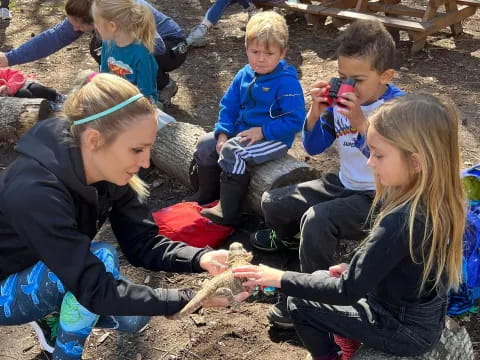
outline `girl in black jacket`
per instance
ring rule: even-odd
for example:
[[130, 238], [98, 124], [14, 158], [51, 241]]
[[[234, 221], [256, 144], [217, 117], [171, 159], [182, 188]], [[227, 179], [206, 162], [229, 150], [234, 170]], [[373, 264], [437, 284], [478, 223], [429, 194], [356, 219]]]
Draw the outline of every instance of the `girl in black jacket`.
[[[16, 325], [34, 321], [34, 326], [47, 347], [53, 354], [55, 359], [81, 359], [85, 340], [94, 326], [133, 332], [144, 326], [151, 315], [170, 315], [180, 310], [193, 296], [192, 290], [156, 289], [131, 283], [120, 274], [117, 252], [111, 245], [91, 241], [104, 222], [108, 218], [121, 251], [132, 265], [156, 271], [196, 272], [207, 270], [213, 273], [220, 272], [226, 260], [227, 251], [195, 248], [158, 236], [158, 228], [150, 219], [150, 213], [143, 199], [148, 193], [146, 186], [136, 175], [140, 168], [149, 166], [150, 150], [156, 136], [158, 112], [133, 84], [114, 75], [102, 74], [92, 77], [65, 102], [66, 120], [52, 119], [40, 122], [21, 138], [16, 149], [20, 155], [0, 176], [0, 325]], [[58, 337], [46, 335], [58, 316], [44, 317], [52, 313], [59, 313]], [[223, 305], [222, 298], [209, 305]]]
[[[346, 337], [398, 356], [411, 356], [423, 354], [435, 346], [444, 328], [448, 290], [458, 288], [461, 279], [462, 263], [462, 240], [465, 223], [465, 204], [460, 177], [460, 160], [458, 138], [459, 117], [455, 108], [451, 103], [428, 94], [421, 93], [400, 97], [386, 103], [371, 117], [367, 135], [369, 154], [368, 164], [374, 171], [376, 182], [376, 195], [372, 209], [379, 209], [370, 232], [349, 263], [332, 266], [329, 270], [316, 271], [311, 274], [277, 270], [266, 266], [252, 266], [234, 269], [239, 277], [251, 278], [244, 285], [275, 286], [288, 297], [288, 307], [295, 329], [309, 352], [308, 359], [321, 360], [333, 360], [338, 358], [334, 337], [339, 339], [339, 345], [353, 345]], [[352, 354], [344, 352], [341, 360], [349, 359]]]

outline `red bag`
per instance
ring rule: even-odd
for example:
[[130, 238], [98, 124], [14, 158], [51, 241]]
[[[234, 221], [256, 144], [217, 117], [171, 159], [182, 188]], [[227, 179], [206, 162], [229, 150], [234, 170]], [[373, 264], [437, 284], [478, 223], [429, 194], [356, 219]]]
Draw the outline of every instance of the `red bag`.
[[[159, 229], [159, 234], [167, 237], [172, 240], [184, 242], [191, 246], [200, 247], [210, 246], [214, 248], [218, 246], [230, 235], [234, 232], [234, 228], [217, 224], [202, 216], [199, 212], [204, 208], [195, 202], [183, 202], [158, 210], [152, 214], [153, 218]], [[214, 207], [219, 201], [216, 201], [204, 207]]]

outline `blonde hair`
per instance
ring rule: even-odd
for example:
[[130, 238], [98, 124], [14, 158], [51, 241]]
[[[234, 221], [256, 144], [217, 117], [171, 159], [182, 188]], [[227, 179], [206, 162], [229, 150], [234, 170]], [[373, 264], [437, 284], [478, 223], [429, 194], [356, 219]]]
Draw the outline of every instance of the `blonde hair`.
[[[82, 133], [88, 128], [92, 128], [96, 130], [101, 134], [104, 141], [104, 146], [111, 144], [117, 137], [121, 133], [128, 130], [135, 122], [139, 121], [140, 117], [156, 113], [155, 107], [150, 102], [147, 98], [143, 97], [124, 107], [110, 114], [84, 124], [78, 125], [73, 125], [73, 122], [104, 111], [140, 93], [137, 87], [136, 87], [128, 81], [115, 75], [104, 73], [96, 75], [89, 80], [90, 71], [83, 71], [77, 80], [78, 84], [78, 89], [71, 94], [67, 99], [64, 106], [64, 112], [66, 116], [72, 123], [70, 130], [70, 137], [74, 145], [80, 146]], [[128, 183], [138, 195], [143, 198], [147, 197], [149, 194], [147, 185], [135, 175]]]
[[[381, 207], [381, 211], [375, 219], [374, 228], [388, 215], [405, 206], [409, 209], [408, 227], [410, 256], [414, 262], [419, 263], [413, 252], [419, 248], [423, 270], [419, 293], [424, 289], [427, 282], [434, 280], [433, 288], [440, 288], [445, 275], [447, 279], [447, 288], [457, 289], [461, 281], [462, 265], [462, 241], [465, 224], [466, 206], [460, 175], [460, 153], [458, 139], [459, 116], [456, 107], [448, 100], [425, 93], [417, 93], [400, 97], [383, 105], [370, 119], [370, 125], [389, 142], [400, 150], [406, 160], [416, 154], [419, 162], [419, 172], [411, 172], [408, 187], [401, 189], [382, 186], [378, 181], [372, 209]], [[422, 239], [413, 238], [414, 219], [419, 215], [425, 218], [425, 230]]]
[[273, 11], [267, 11], [263, 12], [259, 12], [252, 17], [247, 24], [246, 28], [245, 43], [247, 47], [252, 41], [257, 41], [263, 44], [268, 48], [271, 45], [277, 45], [282, 51], [287, 49], [289, 34], [287, 25], [285, 19], [279, 14]]
[[124, 31], [132, 35], [135, 39], [140, 41], [152, 54], [154, 50], [156, 31], [157, 33], [155, 19], [151, 10], [147, 5], [138, 3], [134, 0], [95, 0], [94, 4], [99, 10], [102, 17], [109, 21], [113, 21]]

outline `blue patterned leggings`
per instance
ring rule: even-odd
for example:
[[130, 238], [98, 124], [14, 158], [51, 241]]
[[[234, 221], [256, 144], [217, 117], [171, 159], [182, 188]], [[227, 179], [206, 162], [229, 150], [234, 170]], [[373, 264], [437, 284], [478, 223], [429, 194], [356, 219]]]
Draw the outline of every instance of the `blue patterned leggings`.
[[[88, 336], [94, 327], [111, 329], [131, 333], [136, 332], [148, 323], [150, 317], [144, 316], [100, 316], [90, 312], [78, 302], [72, 293], [66, 291], [62, 283], [55, 274], [48, 269], [44, 263], [39, 262], [31, 267], [10, 276], [0, 281], [0, 325], [15, 325], [24, 324], [41, 318], [55, 312], [60, 312], [59, 328], [53, 355], [53, 360], [64, 360], [81, 359], [84, 344]], [[91, 252], [104, 263], [107, 272], [111, 272], [116, 279], [120, 278], [118, 256], [116, 250], [110, 245], [100, 242], [96, 242], [91, 244]]]

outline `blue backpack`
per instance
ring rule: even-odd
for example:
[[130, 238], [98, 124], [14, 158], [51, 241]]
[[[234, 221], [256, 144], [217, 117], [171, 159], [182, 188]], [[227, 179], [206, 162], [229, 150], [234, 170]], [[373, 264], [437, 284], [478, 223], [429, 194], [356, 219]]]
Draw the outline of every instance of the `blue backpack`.
[[474, 301], [480, 297], [480, 163], [462, 172], [462, 179], [467, 195], [469, 206], [467, 214], [467, 223], [463, 239], [463, 282], [456, 293], [451, 292], [449, 295], [449, 301], [447, 311], [448, 315], [458, 315], [468, 311], [475, 307]]

